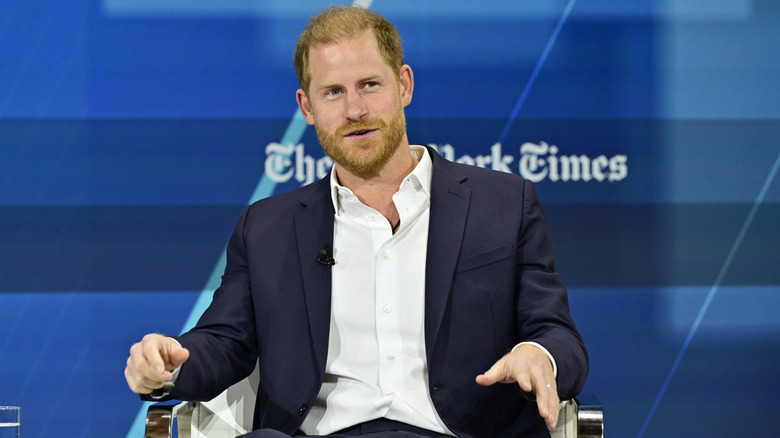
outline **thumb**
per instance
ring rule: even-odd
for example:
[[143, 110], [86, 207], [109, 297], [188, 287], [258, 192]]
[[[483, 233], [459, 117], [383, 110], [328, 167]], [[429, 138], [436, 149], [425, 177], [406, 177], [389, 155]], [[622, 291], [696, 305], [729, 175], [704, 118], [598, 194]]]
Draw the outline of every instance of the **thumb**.
[[172, 366], [172, 370], [178, 367], [188, 360], [190, 354], [188, 350], [185, 348], [180, 347], [180, 348], [174, 350], [170, 353], [169, 358], [170, 365]]
[[495, 383], [504, 381], [506, 377], [506, 373], [505, 368], [504, 359], [502, 358], [493, 365], [489, 370], [482, 374], [476, 377], [476, 381], [479, 385], [484, 386], [489, 386], [495, 384]]

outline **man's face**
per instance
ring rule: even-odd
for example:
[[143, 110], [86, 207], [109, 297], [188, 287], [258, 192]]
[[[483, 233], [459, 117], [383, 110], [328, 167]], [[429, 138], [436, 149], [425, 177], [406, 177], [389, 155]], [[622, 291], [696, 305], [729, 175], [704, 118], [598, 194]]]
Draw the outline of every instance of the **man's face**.
[[340, 166], [354, 175], [366, 177], [376, 175], [380, 172], [402, 144], [406, 145], [404, 108], [411, 100], [411, 70], [406, 66], [402, 67], [400, 82], [392, 70], [381, 57], [375, 38], [371, 32], [367, 32], [358, 38], [312, 47], [309, 55], [311, 78], [308, 95], [298, 90], [298, 100], [303, 114], [309, 124], [314, 124], [321, 144], [326, 153]]

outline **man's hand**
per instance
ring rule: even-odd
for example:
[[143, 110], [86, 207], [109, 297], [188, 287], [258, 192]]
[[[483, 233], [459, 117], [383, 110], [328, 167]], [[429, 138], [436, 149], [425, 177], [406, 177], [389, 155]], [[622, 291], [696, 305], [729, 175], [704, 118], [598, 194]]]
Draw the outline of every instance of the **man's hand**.
[[488, 386], [497, 383], [517, 383], [524, 392], [535, 392], [539, 412], [550, 428], [554, 428], [558, 422], [559, 400], [552, 364], [546, 354], [536, 346], [524, 344], [502, 358], [497, 362], [486, 372], [476, 377], [476, 381], [479, 385]]
[[129, 386], [132, 391], [139, 394], [147, 394], [162, 387], [164, 383], [172, 379], [172, 372], [189, 358], [189, 352], [173, 339], [157, 334], [147, 334], [142, 341], [133, 345], [130, 350], [130, 356], [127, 361], [127, 366], [125, 370], [125, 376]]

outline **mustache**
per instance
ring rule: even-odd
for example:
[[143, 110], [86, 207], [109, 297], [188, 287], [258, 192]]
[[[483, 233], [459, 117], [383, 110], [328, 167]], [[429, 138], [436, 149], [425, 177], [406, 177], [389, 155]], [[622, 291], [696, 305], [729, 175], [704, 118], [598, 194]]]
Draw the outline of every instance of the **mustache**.
[[335, 133], [337, 136], [342, 137], [353, 131], [371, 130], [380, 129], [385, 127], [388, 125], [384, 120], [378, 119], [377, 120], [363, 121], [354, 121], [348, 122], [336, 129]]

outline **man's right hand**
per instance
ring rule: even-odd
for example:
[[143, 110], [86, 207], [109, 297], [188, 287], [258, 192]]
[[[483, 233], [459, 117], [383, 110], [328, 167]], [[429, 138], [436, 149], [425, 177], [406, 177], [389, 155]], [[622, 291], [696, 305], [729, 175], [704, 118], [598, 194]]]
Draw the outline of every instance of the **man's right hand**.
[[133, 345], [130, 350], [130, 356], [127, 361], [127, 366], [125, 370], [125, 376], [129, 386], [132, 391], [139, 394], [148, 394], [157, 389], [161, 388], [168, 381], [172, 379], [172, 372], [189, 358], [189, 352], [173, 339], [157, 334], [147, 334], [142, 341]]

